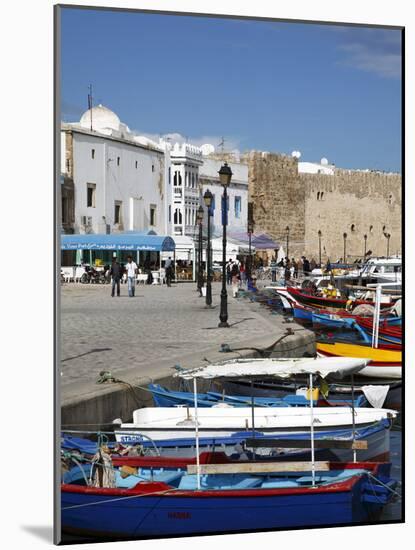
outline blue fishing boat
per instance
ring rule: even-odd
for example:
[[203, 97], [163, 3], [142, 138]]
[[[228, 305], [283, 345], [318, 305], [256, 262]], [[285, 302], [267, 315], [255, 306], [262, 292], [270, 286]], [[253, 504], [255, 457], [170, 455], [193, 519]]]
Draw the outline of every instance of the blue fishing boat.
[[[280, 397], [258, 397], [252, 398], [242, 395], [238, 396], [210, 391], [206, 393], [198, 393], [197, 401], [199, 407], [210, 407], [222, 404], [228, 404], [234, 406], [251, 406], [252, 404], [256, 407], [302, 407], [310, 405], [310, 400], [304, 395], [293, 394]], [[156, 407], [194, 406], [194, 396], [193, 392], [175, 391], [166, 388], [158, 384], [148, 384], [148, 388], [152, 394], [154, 403]], [[325, 406], [351, 406], [353, 400], [345, 398], [325, 399], [321, 398], [320, 400], [314, 400], [314, 405]], [[354, 399], [354, 406], [358, 407], [367, 406], [367, 401], [363, 394]]]
[[135, 466], [116, 473], [110, 487], [88, 485], [90, 471], [81, 466], [64, 474], [61, 489], [61, 523], [63, 531], [92, 537], [125, 538], [138, 538], [223, 533], [324, 525], [357, 524], [374, 519], [391, 499], [395, 491], [396, 482], [390, 477], [390, 464], [361, 462], [347, 463], [314, 462], [310, 463], [235, 463], [224, 457], [212, 457], [205, 462], [200, 456], [198, 463], [183, 464], [171, 459], [156, 459], [153, 465], [147, 460], [143, 466], [138, 459]]

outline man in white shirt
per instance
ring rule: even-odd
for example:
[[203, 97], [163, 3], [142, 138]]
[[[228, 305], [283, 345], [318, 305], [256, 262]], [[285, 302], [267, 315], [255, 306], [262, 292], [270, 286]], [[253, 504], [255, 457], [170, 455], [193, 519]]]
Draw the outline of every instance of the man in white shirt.
[[128, 287], [128, 291], [129, 297], [134, 297], [135, 293], [135, 286], [136, 276], [138, 269], [137, 265], [136, 263], [132, 261], [132, 257], [128, 255], [128, 260], [126, 265], [127, 275]]

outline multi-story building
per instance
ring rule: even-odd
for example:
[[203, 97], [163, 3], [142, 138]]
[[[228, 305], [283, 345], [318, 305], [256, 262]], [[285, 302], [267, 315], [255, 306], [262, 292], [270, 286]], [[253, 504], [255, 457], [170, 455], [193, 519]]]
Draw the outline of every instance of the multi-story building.
[[[140, 231], [149, 229], [161, 234], [168, 233], [168, 222], [165, 213], [170, 197], [166, 173], [169, 155], [162, 147], [143, 137], [134, 135], [127, 126], [121, 123], [117, 115], [105, 107], [99, 105], [83, 115], [79, 123], [62, 124], [61, 133], [61, 171], [66, 192], [62, 197], [63, 228], [68, 232], [81, 233], [109, 233], [127, 231]], [[68, 227], [69, 214], [72, 210], [71, 227]], [[73, 187], [73, 196], [69, 196], [69, 188]]]
[[[109, 233], [129, 231], [153, 231], [158, 234], [193, 238], [197, 235], [196, 216], [204, 191], [209, 187], [215, 197], [213, 225], [217, 232], [221, 231], [220, 199], [222, 191], [219, 181], [218, 172], [223, 161], [216, 157], [207, 156], [202, 152], [212, 151], [213, 147], [202, 148], [186, 143], [171, 143], [167, 140], [160, 139], [158, 143], [131, 131], [114, 112], [101, 104], [85, 112], [78, 123], [63, 123], [61, 129], [62, 230], [66, 233]], [[248, 167], [234, 159], [230, 163], [234, 175], [229, 189], [228, 222], [230, 227], [243, 231], [246, 226]]]

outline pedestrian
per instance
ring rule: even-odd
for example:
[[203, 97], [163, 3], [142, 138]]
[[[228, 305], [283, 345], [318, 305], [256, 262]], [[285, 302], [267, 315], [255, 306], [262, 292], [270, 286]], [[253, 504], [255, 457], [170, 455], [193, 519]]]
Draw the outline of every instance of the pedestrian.
[[231, 275], [231, 271], [233, 263], [232, 259], [231, 257], [227, 263], [226, 268], [227, 284], [230, 285], [232, 276]]
[[293, 278], [296, 279], [298, 278], [298, 262], [294, 259], [296, 258], [292, 258], [293, 274]]
[[171, 281], [173, 277], [173, 272], [171, 256], [166, 260], [165, 265], [166, 279], [166, 283], [168, 287], [171, 287]]
[[114, 257], [112, 261], [112, 264], [110, 270], [110, 275], [112, 279], [112, 289], [111, 296], [114, 297], [115, 291], [115, 286], [117, 289], [117, 295], [119, 298], [120, 294], [120, 282], [122, 274], [121, 266], [119, 264], [116, 257]]
[[240, 278], [241, 286], [245, 286], [246, 280], [246, 267], [244, 263], [245, 262], [241, 262], [239, 270], [240, 274]]
[[136, 263], [132, 261], [132, 257], [128, 255], [126, 267], [127, 275], [128, 289], [128, 293], [129, 297], [134, 297], [135, 295], [135, 287], [136, 277], [138, 270], [137, 264]]
[[314, 258], [312, 258], [310, 262], [310, 270], [313, 271], [317, 266], [317, 264]]
[[310, 267], [310, 263], [308, 259], [304, 256], [303, 257], [303, 271], [305, 276], [307, 276], [309, 275], [311, 270]]
[[290, 278], [293, 279], [294, 279], [295, 273], [295, 261], [293, 257], [290, 264]]
[[276, 258], [274, 257], [272, 257], [270, 264], [271, 274], [271, 278], [272, 282], [276, 283], [277, 265]]
[[236, 263], [234, 263], [231, 269], [231, 273], [232, 293], [234, 298], [236, 298], [238, 294], [240, 278], [239, 273], [238, 267]]

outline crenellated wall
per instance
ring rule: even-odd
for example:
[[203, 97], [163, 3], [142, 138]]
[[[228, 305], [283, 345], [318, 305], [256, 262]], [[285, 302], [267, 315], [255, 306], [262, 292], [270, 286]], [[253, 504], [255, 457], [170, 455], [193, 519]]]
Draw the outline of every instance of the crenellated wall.
[[358, 171], [335, 169], [333, 175], [318, 173], [299, 173], [297, 158], [271, 153], [251, 152], [244, 155], [244, 159], [249, 165], [249, 200], [254, 202], [255, 233], [266, 232], [286, 248], [286, 227], [289, 226], [289, 257], [304, 255], [319, 261], [319, 241], [318, 232], [321, 231], [321, 245], [322, 261], [329, 259], [335, 262], [344, 256], [344, 233], [346, 233], [346, 254], [348, 262], [364, 255], [364, 235], [367, 234], [366, 251], [371, 250], [373, 255], [387, 255], [387, 239], [384, 234], [390, 234], [389, 245], [389, 255], [401, 253], [402, 182], [401, 175], [370, 171]]

